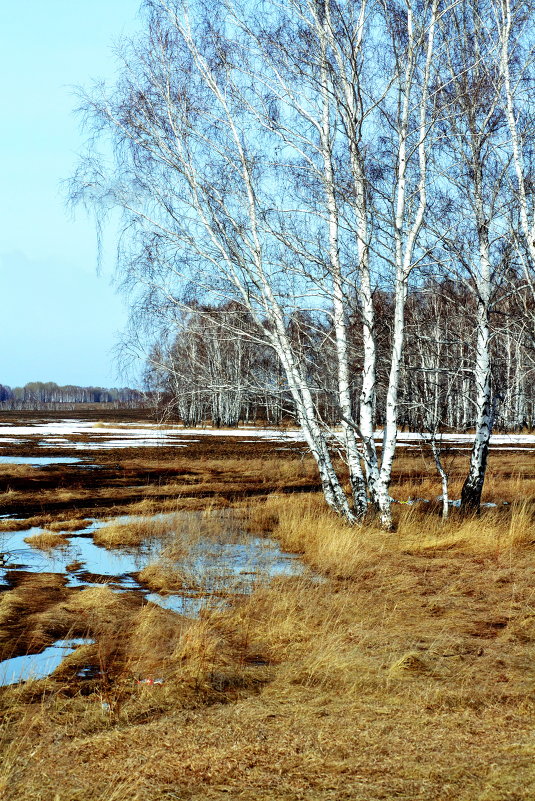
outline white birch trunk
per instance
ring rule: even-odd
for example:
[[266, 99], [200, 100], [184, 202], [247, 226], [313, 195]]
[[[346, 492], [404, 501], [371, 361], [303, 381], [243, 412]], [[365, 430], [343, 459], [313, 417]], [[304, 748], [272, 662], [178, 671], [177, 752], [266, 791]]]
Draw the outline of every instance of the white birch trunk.
[[448, 475], [443, 466], [440, 454], [440, 450], [437, 444], [435, 436], [433, 436], [431, 440], [431, 448], [436, 468], [441, 479], [442, 495], [442, 516], [443, 520], [447, 519], [449, 515], [449, 486]]
[[337, 42], [330, 16], [330, 5], [326, 2], [326, 30], [337, 68], [337, 76], [341, 86], [342, 96], [338, 103], [338, 110], [343, 120], [348, 142], [356, 224], [356, 263], [359, 277], [357, 292], [362, 320], [363, 359], [361, 392], [359, 402], [359, 422], [358, 427], [353, 418], [350, 406], [346, 404], [342, 411], [344, 431], [358, 432], [363, 448], [362, 457], [364, 462], [367, 488], [372, 503], [379, 508], [379, 499], [377, 491], [379, 479], [379, 465], [374, 435], [376, 404], [377, 347], [375, 335], [375, 315], [369, 257], [367, 208], [366, 197], [366, 178], [361, 149], [361, 127], [363, 114], [359, 74], [356, 65], [362, 42], [366, 13], [366, 1], [362, 0], [353, 49], [353, 61], [349, 70]]
[[[521, 228], [525, 245], [531, 261], [531, 268], [535, 270], [535, 208], [529, 206], [525, 172], [522, 140], [519, 134], [514, 106], [514, 88], [511, 81], [510, 64], [510, 41], [513, 21], [512, 17], [510, 0], [501, 0], [501, 8], [500, 33], [501, 43], [500, 64], [503, 77], [505, 100], [505, 111], [510, 135], [514, 168], [517, 180], [517, 196]], [[527, 276], [531, 283], [531, 276]]]
[[[226, 96], [216, 82], [209, 67], [195, 46], [188, 28], [183, 28], [186, 41], [207, 85], [211, 90], [224, 113], [238, 154], [242, 180], [246, 192], [251, 235], [252, 278], [259, 290], [265, 312], [275, 330], [266, 333], [282, 363], [297, 412], [297, 417], [312, 455], [317, 463], [324, 495], [328, 505], [351, 522], [355, 522], [355, 516], [351, 510], [346, 496], [332, 463], [325, 435], [318, 423], [311, 390], [300, 370], [287, 334], [282, 310], [276, 298], [268, 276], [264, 273], [263, 254], [258, 223], [257, 203], [249, 164], [241, 137], [232, 114], [229, 110]], [[232, 277], [252, 314], [257, 317], [250, 303], [248, 293], [242, 282], [232, 272]], [[232, 265], [233, 259], [225, 254], [228, 264]]]
[[278, 323], [277, 331], [273, 336], [273, 343], [283, 365], [291, 392], [296, 406], [298, 421], [301, 427], [308, 446], [318, 466], [323, 492], [327, 503], [335, 511], [343, 516], [350, 522], [355, 522], [356, 518], [349, 506], [347, 498], [332, 464], [325, 433], [318, 425], [316, 417], [316, 412], [310, 390], [295, 361], [290, 344], [287, 339], [286, 333]]
[[346, 301], [344, 295], [344, 284], [339, 249], [339, 218], [335, 192], [335, 179], [332, 158], [329, 82], [326, 58], [328, 9], [328, 0], [326, 0], [324, 23], [320, 28], [321, 44], [321, 85], [323, 106], [320, 133], [324, 172], [324, 185], [328, 214], [329, 240], [329, 257], [332, 279], [333, 321], [337, 358], [338, 397], [342, 418], [341, 422], [354, 506], [357, 518], [363, 518], [367, 509], [367, 495], [354, 426], [350, 390], [348, 341], [346, 315]]
[[479, 511], [487, 461], [490, 438], [492, 432], [493, 418], [491, 391], [490, 327], [489, 318], [491, 291], [491, 267], [489, 249], [488, 223], [485, 217], [482, 193], [482, 174], [478, 146], [474, 140], [473, 145], [474, 192], [475, 218], [478, 232], [479, 248], [479, 263], [476, 278], [478, 295], [477, 316], [477, 333], [476, 356], [474, 373], [476, 388], [476, 404], [477, 412], [476, 427], [472, 449], [468, 474], [463, 485], [461, 497], [461, 510], [466, 511]]
[[413, 257], [417, 239], [422, 224], [427, 202], [426, 193], [426, 174], [427, 156], [426, 152], [428, 88], [434, 41], [434, 33], [437, 11], [437, 0], [433, 0], [427, 38], [426, 61], [419, 102], [419, 139], [418, 143], [419, 173], [418, 189], [419, 203], [413, 220], [408, 226], [406, 220], [408, 139], [413, 81], [417, 54], [412, 5], [407, 6], [407, 31], [408, 39], [405, 72], [400, 90], [401, 94], [401, 114], [398, 145], [396, 203], [394, 225], [396, 278], [391, 360], [385, 414], [385, 422], [380, 474], [375, 490], [382, 528], [392, 529], [391, 501], [389, 491], [393, 461], [397, 442], [398, 399], [405, 324], [405, 307], [409, 277], [413, 264]]

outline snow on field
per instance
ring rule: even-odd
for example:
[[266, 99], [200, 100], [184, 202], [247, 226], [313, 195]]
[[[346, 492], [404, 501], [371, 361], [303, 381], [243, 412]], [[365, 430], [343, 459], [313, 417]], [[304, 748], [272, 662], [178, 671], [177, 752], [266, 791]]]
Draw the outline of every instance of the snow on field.
[[[110, 449], [116, 448], [166, 446], [185, 447], [205, 436], [236, 437], [244, 438], [243, 442], [253, 442], [260, 439], [276, 442], [302, 442], [304, 438], [300, 430], [246, 427], [233, 429], [196, 428], [188, 429], [175, 426], [161, 426], [134, 423], [111, 426], [80, 420], [61, 420], [56, 422], [33, 425], [0, 425], [0, 447], [19, 442], [21, 437], [40, 437], [40, 447], [67, 447], [81, 450]], [[496, 434], [491, 439], [491, 444], [503, 450], [515, 449], [527, 446], [535, 447], [535, 434]], [[442, 434], [442, 444], [458, 449], [470, 449], [472, 434]], [[400, 447], [415, 448], [429, 438], [416, 432], [398, 432], [398, 443]], [[91, 437], [87, 443], [77, 441], [81, 435]], [[383, 431], [376, 431], [375, 438], [380, 442]]]
[[[187, 447], [187, 444], [198, 440], [165, 441], [160, 438], [144, 439], [130, 439], [126, 438], [119, 440], [108, 440], [103, 438], [96, 441], [77, 443], [65, 441], [60, 445], [54, 445], [54, 447], [68, 447], [77, 450], [98, 450], [137, 447], [155, 447], [163, 445], [161, 444], [171, 445], [175, 447]], [[49, 443], [46, 441], [40, 443], [40, 447], [49, 447]]]
[[[491, 436], [491, 444], [496, 445], [535, 445], [535, 434], [495, 434]], [[465, 442], [471, 444], [474, 434], [452, 433], [443, 434], [439, 437], [444, 443], [453, 442]], [[423, 434], [416, 432], [398, 432], [398, 441], [401, 445], [404, 442], [415, 442], [419, 443], [422, 439], [426, 440], [430, 439], [429, 435]], [[375, 437], [377, 438], [382, 436], [382, 432], [376, 432]]]
[[[108, 449], [134, 447], [150, 447], [162, 445], [178, 447], [187, 447], [187, 443], [196, 442], [203, 436], [247, 437], [249, 442], [260, 438], [275, 441], [301, 441], [303, 438], [299, 430], [283, 431], [276, 429], [247, 428], [231, 429], [215, 429], [209, 428], [189, 429], [146, 425], [126, 424], [117, 427], [95, 424], [89, 421], [80, 421], [64, 420], [52, 423], [40, 424], [32, 426], [0, 426], [0, 446], [15, 441], [12, 436], [23, 437], [40, 437], [40, 447], [65, 447], [83, 450]], [[81, 435], [91, 437], [87, 443], [77, 441]]]

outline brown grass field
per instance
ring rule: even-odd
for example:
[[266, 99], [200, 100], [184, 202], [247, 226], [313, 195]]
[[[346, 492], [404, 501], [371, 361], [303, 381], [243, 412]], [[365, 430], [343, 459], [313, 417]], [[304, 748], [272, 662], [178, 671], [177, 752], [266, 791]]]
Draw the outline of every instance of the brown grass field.
[[[0, 658], [39, 650], [61, 637], [80, 636], [92, 641], [73, 652], [49, 678], [0, 689], [0, 798], [10, 801], [193, 801], [232, 799], [279, 801], [529, 801], [535, 797], [535, 460], [530, 452], [502, 452], [491, 455], [484, 500], [500, 504], [463, 520], [455, 510], [444, 524], [438, 503], [395, 506], [397, 531], [386, 536], [371, 523], [351, 528], [326, 510], [318, 491], [313, 464], [301, 451], [275, 451], [273, 445], [213, 437], [180, 451], [147, 449], [94, 453], [99, 470], [83, 472], [75, 465], [1, 474], [3, 508], [62, 539], [92, 516], [188, 510], [228, 510], [251, 532], [276, 538], [286, 550], [299, 553], [314, 572], [308, 576], [276, 579], [222, 608], [207, 609], [191, 620], [142, 601], [135, 593], [115, 593], [105, 586], [76, 589], [58, 574], [9, 574], [0, 599]], [[436, 498], [441, 489], [429, 459], [416, 451], [399, 452], [391, 492], [400, 502], [412, 497]], [[129, 531], [113, 525], [98, 531], [106, 548], [159, 533], [158, 524], [140, 520]], [[451, 497], [458, 497], [468, 455], [463, 452], [452, 461]], [[145, 579], [155, 586], [168, 579], [154, 564]], [[174, 546], [185, 551], [194, 532], [182, 530]], [[3, 520], [4, 531], [19, 523]]]

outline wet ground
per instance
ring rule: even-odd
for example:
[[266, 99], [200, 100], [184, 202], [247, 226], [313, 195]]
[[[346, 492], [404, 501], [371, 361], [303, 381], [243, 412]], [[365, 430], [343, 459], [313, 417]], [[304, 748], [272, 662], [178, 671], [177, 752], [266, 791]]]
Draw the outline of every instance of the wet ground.
[[0, 464], [13, 464], [30, 465], [38, 467], [60, 464], [75, 464], [81, 462], [81, 460], [73, 457], [60, 457], [56, 456], [52, 457], [37, 456], [10, 456], [0, 455]]
[[82, 638], [75, 638], [67, 640], [59, 640], [38, 654], [30, 654], [14, 657], [0, 662], [0, 686], [6, 686], [30, 680], [43, 678], [49, 676], [61, 663], [65, 657], [74, 652], [77, 647], [89, 643], [89, 640]]
[[[225, 603], [237, 594], [249, 593], [255, 585], [278, 575], [296, 575], [304, 570], [296, 556], [282, 553], [276, 542], [246, 533], [230, 509], [215, 508], [210, 512], [179, 510], [166, 514], [150, 514], [144, 518], [122, 514], [142, 502], [156, 509], [172, 499], [173, 507], [195, 503], [200, 510], [216, 496], [219, 507], [225, 500], [220, 463], [211, 464], [236, 450], [236, 436], [189, 438], [158, 430], [149, 421], [96, 423], [92, 420], [42, 420], [38, 418], [29, 421], [13, 418], [0, 427], [0, 515], [4, 527], [21, 529], [0, 532], [0, 590], [9, 591], [36, 576], [63, 598], [90, 587], [106, 587], [116, 593], [137, 595], [141, 603], [151, 603], [183, 616], [194, 617], [205, 607]], [[0, 663], [0, 685], [48, 675], [87, 638], [58, 639], [39, 653], [20, 653], [31, 639], [14, 626], [13, 656]], [[94, 533], [109, 523], [138, 524], [140, 520], [159, 522], [159, 536], [142, 539], [138, 546], [105, 548], [93, 542]], [[260, 444], [239, 436], [240, 451], [246, 460], [273, 454], [274, 440], [264, 437]], [[242, 470], [238, 486], [230, 482], [227, 499], [266, 492], [261, 480], [249, 480]], [[168, 580], [174, 576], [173, 591], [151, 587], [139, 575], [148, 565], [159, 567]], [[60, 521], [86, 517], [87, 526], [81, 531], [61, 531]], [[188, 457], [178, 463], [175, 456], [188, 448]], [[44, 534], [50, 538], [48, 545], [38, 538]], [[55, 524], [53, 537], [45, 526]], [[31, 617], [37, 609], [33, 606], [25, 613]], [[180, 549], [175, 544], [180, 529]], [[198, 536], [204, 526], [207, 535]]]
[[[227, 512], [207, 514], [183, 512], [159, 516], [158, 525], [164, 524], [164, 533], [156, 539], [148, 538], [137, 547], [104, 548], [93, 542], [93, 533], [106, 524], [95, 520], [83, 532], [63, 533], [63, 541], [45, 549], [34, 544], [35, 538], [44, 533], [42, 528], [35, 527], [25, 530], [0, 534], [0, 549], [3, 565], [0, 569], [0, 581], [5, 589], [15, 585], [19, 576], [32, 573], [65, 579], [61, 584], [67, 588], [84, 588], [103, 585], [116, 592], [136, 592], [147, 602], [189, 617], [198, 615], [203, 608], [224, 603], [237, 594], [249, 593], [256, 585], [269, 581], [273, 576], [302, 574], [305, 568], [296, 556], [282, 552], [277, 543], [265, 538], [252, 536], [240, 530], [238, 521]], [[17, 657], [0, 662], [0, 684], [25, 680], [30, 675], [46, 676], [59, 665], [64, 649], [77, 647], [56, 643], [44, 651], [41, 659]], [[177, 575], [181, 587], [179, 591], [152, 592], [140, 579], [139, 573], [149, 565], [161, 565], [166, 574]], [[134, 521], [121, 517], [117, 522], [124, 525]], [[177, 533], [180, 529], [180, 546], [177, 550]], [[210, 533], [202, 533], [209, 522]]]
[[[189, 576], [196, 585], [189, 588], [192, 592], [212, 594], [222, 591], [248, 591], [257, 578], [300, 572], [300, 563], [294, 555], [283, 553], [275, 542], [262, 537], [255, 537], [239, 531], [239, 523], [226, 514], [226, 521], [220, 519], [221, 530], [214, 536], [202, 536], [191, 544], [185, 554], [173, 559], [165, 554], [174, 545], [174, 527], [180, 526], [182, 532], [186, 525], [191, 529], [202, 525], [200, 514], [183, 512], [157, 517], [170, 520], [166, 535], [158, 539], [147, 539], [137, 547], [118, 547], [110, 549], [96, 545], [93, 541], [92, 533], [108, 523], [93, 521], [92, 526], [81, 532], [63, 534], [64, 542], [44, 550], [24, 541], [43, 533], [43, 528], [35, 527], [21, 531], [0, 533], [0, 549], [3, 565], [0, 569], [0, 581], [4, 584], [19, 571], [38, 573], [63, 574], [66, 579], [66, 586], [76, 587], [105, 583], [117, 590], [143, 589], [135, 576], [143, 568], [163, 558], [183, 575]], [[116, 522], [126, 525], [131, 518], [120, 518]]]
[[[15, 413], [2, 413], [0, 417], [0, 516], [8, 514], [18, 517], [71, 514], [99, 518], [105, 515], [117, 516], [132, 511], [131, 506], [142, 501], [149, 495], [155, 507], [178, 496], [188, 499], [187, 508], [203, 508], [206, 499], [216, 498], [232, 503], [237, 499], [266, 493], [264, 476], [248, 476], [246, 469], [233, 476], [220, 463], [239, 454], [245, 468], [250, 460], [304, 457], [305, 447], [292, 433], [287, 442], [280, 441], [287, 435], [276, 430], [252, 439], [251, 430], [213, 432], [201, 429], [187, 433], [172, 426], [164, 430], [148, 418], [119, 420], [78, 419], [74, 416], [64, 420], [42, 412], [18, 417]], [[283, 491], [315, 490], [318, 485], [308, 477], [301, 476], [284, 482]]]
[[[300, 574], [304, 569], [297, 556], [283, 553], [275, 541], [246, 532], [234, 507], [246, 499], [251, 504], [275, 489], [279, 492], [310, 492], [320, 488], [297, 432], [247, 428], [239, 431], [184, 430], [171, 426], [161, 429], [148, 419], [103, 420], [70, 418], [64, 419], [38, 413], [33, 416], [12, 414], [0, 417], [0, 527], [18, 529], [0, 532], [0, 591], [14, 589], [29, 576], [46, 576], [66, 594], [104, 585], [115, 593], [134, 594], [141, 604], [151, 603], [183, 616], [196, 616], [206, 606], [224, 603], [237, 594], [249, 593], [256, 585], [275, 576]], [[162, 534], [144, 539], [135, 547], [105, 548], [95, 543], [92, 535], [109, 522], [127, 523], [139, 519], [142, 513], [148, 521], [169, 521]], [[0, 681], [23, 680], [30, 670], [21, 639], [8, 660], [0, 664]], [[89, 525], [81, 531], [61, 531], [54, 544], [44, 548], [31, 541], [52, 525], [74, 518], [87, 518]], [[77, 646], [60, 638], [43, 650], [39, 670], [54, 670], [63, 654]], [[281, 469], [280, 486], [266, 485], [261, 459], [273, 460]], [[497, 441], [497, 446], [530, 450], [533, 436]], [[165, 580], [163, 588], [147, 580], [144, 570], [155, 565]], [[415, 435], [401, 435], [406, 446], [416, 449]], [[453, 444], [460, 449], [467, 447], [461, 435]]]

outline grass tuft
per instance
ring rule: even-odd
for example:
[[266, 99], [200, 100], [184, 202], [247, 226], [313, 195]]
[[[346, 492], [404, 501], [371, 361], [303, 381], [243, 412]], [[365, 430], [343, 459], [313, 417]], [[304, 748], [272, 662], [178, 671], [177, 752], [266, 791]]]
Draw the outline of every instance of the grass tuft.
[[399, 658], [389, 667], [389, 672], [390, 676], [396, 677], [419, 676], [431, 673], [431, 669], [427, 661], [423, 659], [420, 653], [414, 651], [410, 651]]
[[56, 521], [46, 524], [46, 529], [53, 532], [73, 532], [86, 529], [92, 525], [92, 521], [87, 519], [77, 518], [72, 519]]
[[136, 547], [149, 540], [163, 537], [169, 534], [175, 524], [173, 519], [168, 516], [161, 516], [151, 517], [142, 516], [131, 518], [126, 523], [114, 522], [96, 530], [93, 535], [93, 539], [96, 544], [110, 549], [124, 547]]
[[68, 539], [64, 536], [46, 531], [43, 531], [42, 533], [23, 538], [25, 542], [31, 546], [31, 547], [46, 551], [59, 547], [68, 547], [69, 543]]

